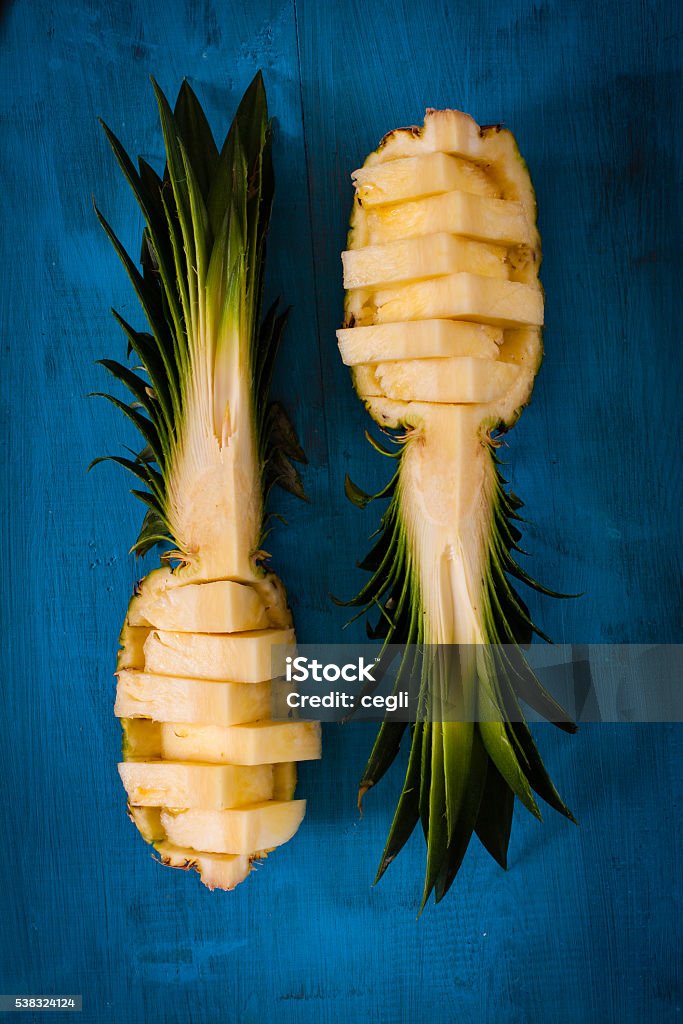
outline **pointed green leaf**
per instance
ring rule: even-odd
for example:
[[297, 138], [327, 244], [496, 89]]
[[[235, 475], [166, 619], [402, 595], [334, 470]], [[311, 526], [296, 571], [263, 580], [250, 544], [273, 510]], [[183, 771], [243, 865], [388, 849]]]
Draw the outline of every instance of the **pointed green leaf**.
[[194, 92], [188, 82], [184, 80], [179, 92], [174, 111], [174, 118], [179, 133], [194, 171], [203, 199], [207, 200], [216, 171], [219, 155], [218, 149], [204, 112]]

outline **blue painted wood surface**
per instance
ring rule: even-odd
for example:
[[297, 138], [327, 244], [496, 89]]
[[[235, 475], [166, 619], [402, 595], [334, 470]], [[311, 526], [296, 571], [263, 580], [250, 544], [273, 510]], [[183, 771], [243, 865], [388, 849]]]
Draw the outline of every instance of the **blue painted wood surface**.
[[507, 875], [473, 845], [452, 895], [416, 922], [424, 848], [416, 835], [378, 888], [370, 884], [399, 786], [397, 772], [369, 797], [362, 822], [355, 812], [356, 783], [371, 741], [372, 727], [327, 727], [324, 760], [300, 773], [310, 810], [301, 833], [233, 894], [208, 893], [193, 875], [159, 869], [127, 820], [115, 768], [121, 735], [112, 714], [114, 642], [138, 568], [127, 555], [141, 514], [114, 467], [85, 476], [88, 460], [128, 439], [120, 416], [84, 396], [103, 384], [94, 359], [124, 351], [109, 306], [136, 317], [133, 295], [92, 213], [91, 192], [131, 245], [141, 226], [95, 120], [102, 115], [132, 150], [158, 162], [162, 146], [148, 76], [153, 73], [172, 96], [186, 75], [222, 131], [254, 70], [263, 67], [276, 129], [277, 198], [270, 250], [269, 289], [295, 306], [274, 385], [291, 409], [311, 461], [305, 475], [311, 506], [277, 497], [288, 523], [271, 538], [274, 559], [289, 589], [302, 642], [338, 639], [344, 618], [327, 593], [350, 594], [359, 581], [354, 563], [375, 523], [341, 496], [345, 471], [368, 487], [386, 471], [362, 439], [366, 420], [334, 348], [342, 298], [339, 260], [351, 198], [348, 176], [388, 128], [421, 120], [424, 106], [456, 105], [484, 123], [504, 120], [517, 135], [538, 191], [547, 296], [546, 359], [532, 404], [510, 437], [509, 474], [531, 517], [525, 533], [535, 573], [558, 589], [586, 591], [578, 602], [531, 601], [536, 615], [558, 642], [680, 641], [680, 341], [677, 315], [681, 262], [681, 6], [634, 0], [615, 5], [514, 0], [467, 4], [302, 0], [125, 2], [15, 0], [1, 14], [0, 89], [2, 429], [2, 785], [1, 992], [83, 992], [85, 1022], [236, 1022], [511, 1022], [669, 1022], [681, 1019], [681, 840], [683, 737], [680, 726], [591, 726], [572, 738], [537, 728], [548, 766], [582, 824], [577, 829], [549, 812], [543, 826], [518, 813]]

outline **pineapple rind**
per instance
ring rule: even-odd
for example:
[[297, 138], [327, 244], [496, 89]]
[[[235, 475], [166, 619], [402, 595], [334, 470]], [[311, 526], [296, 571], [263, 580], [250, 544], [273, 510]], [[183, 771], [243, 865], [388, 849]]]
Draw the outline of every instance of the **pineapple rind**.
[[242, 855], [211, 854], [177, 846], [165, 840], [155, 843], [155, 849], [162, 864], [179, 869], [196, 869], [204, 885], [211, 890], [218, 889], [229, 891], [235, 888], [240, 882], [244, 881], [251, 870], [253, 857]]

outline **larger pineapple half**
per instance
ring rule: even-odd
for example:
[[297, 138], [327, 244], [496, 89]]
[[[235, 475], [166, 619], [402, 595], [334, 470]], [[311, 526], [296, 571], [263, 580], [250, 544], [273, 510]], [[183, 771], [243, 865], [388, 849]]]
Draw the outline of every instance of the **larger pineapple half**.
[[220, 152], [197, 99], [185, 82], [173, 111], [155, 83], [167, 162], [161, 177], [141, 158], [136, 168], [111, 130], [104, 129], [145, 218], [140, 272], [102, 215], [97, 214], [128, 272], [147, 319], [150, 332], [138, 331], [116, 314], [139, 366], [133, 368], [108, 359], [101, 362], [134, 396], [131, 404], [108, 395], [142, 433], [144, 448], [112, 459], [131, 471], [145, 487], [133, 492], [148, 508], [134, 551], [143, 555], [158, 544], [167, 544], [161, 565], [138, 584], [121, 631], [115, 711], [123, 727], [123, 761], [119, 766], [133, 821], [166, 865], [196, 868], [209, 888], [231, 889], [246, 877], [254, 861], [290, 839], [302, 821], [306, 801], [294, 799], [297, 761], [320, 757], [319, 727], [314, 723], [278, 723], [270, 721], [274, 645], [294, 645], [292, 618], [282, 583], [264, 566], [265, 500], [273, 482], [302, 495], [301, 480], [289, 459], [304, 460], [293, 430], [281, 406], [267, 401], [273, 361], [286, 318], [274, 305], [260, 322], [265, 242], [273, 196], [271, 132], [260, 73], [246, 92]]
[[[347, 479], [347, 494], [362, 507], [375, 498], [389, 498], [377, 543], [361, 566], [373, 574], [353, 603], [362, 609], [382, 608], [379, 624], [371, 635], [383, 637], [386, 644], [461, 645], [458, 664], [432, 655], [423, 665], [421, 714], [410, 728], [411, 747], [405, 783], [379, 868], [379, 878], [420, 821], [428, 844], [423, 906], [434, 890], [438, 902], [451, 886], [473, 833], [505, 867], [515, 797], [540, 818], [534, 793], [571, 818], [545, 770], [519, 706], [520, 698], [568, 731], [575, 727], [529, 671], [506, 671], [504, 645], [527, 645], [535, 628], [510, 579], [515, 578], [542, 590], [515, 561], [519, 500], [505, 488], [496, 455], [500, 434], [511, 427], [528, 401], [542, 357], [543, 294], [537, 277], [541, 258], [534, 190], [512, 134], [498, 126], [481, 128], [468, 116], [455, 110], [427, 110], [424, 127], [393, 130], [354, 174], [355, 196], [347, 250], [342, 256], [346, 294], [344, 327], [337, 333], [341, 354], [372, 417], [396, 442], [395, 447], [372, 443], [397, 461], [392, 482], [377, 495], [367, 495]], [[407, 725], [386, 721], [381, 727], [361, 783], [360, 797], [383, 776], [396, 756]], [[465, 721], [439, 721], [443, 700], [463, 709]]]

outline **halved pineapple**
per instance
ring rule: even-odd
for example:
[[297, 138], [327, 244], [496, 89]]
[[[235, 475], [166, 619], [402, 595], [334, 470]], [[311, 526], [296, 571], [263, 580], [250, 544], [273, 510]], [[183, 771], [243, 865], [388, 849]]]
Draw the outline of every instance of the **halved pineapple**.
[[[283, 408], [268, 401], [270, 369], [286, 318], [273, 306], [262, 322], [260, 309], [264, 246], [272, 201], [271, 134], [262, 79], [258, 74], [242, 100], [225, 144], [219, 152], [199, 103], [185, 82], [173, 112], [155, 83], [167, 158], [163, 177], [141, 159], [138, 171], [110, 130], [104, 129], [145, 217], [141, 275], [102, 216], [98, 215], [123, 262], [149, 321], [150, 333], [141, 333], [117, 316], [143, 373], [108, 359], [103, 364], [134, 395], [131, 406], [112, 398], [140, 430], [145, 444], [135, 459], [114, 458], [148, 487], [136, 493], [148, 510], [134, 551], [143, 555], [159, 543], [168, 544], [163, 566], [142, 580], [131, 600], [120, 639], [116, 708], [124, 734], [121, 776], [128, 795], [130, 815], [145, 839], [154, 844], [164, 864], [197, 868], [205, 885], [230, 889], [248, 875], [252, 861], [292, 837], [303, 816], [304, 802], [294, 800], [297, 758], [320, 757], [319, 731], [286, 727], [283, 735], [271, 720], [271, 680], [281, 672], [273, 648], [294, 645], [292, 618], [282, 583], [264, 566], [265, 497], [274, 481], [302, 497], [304, 488], [290, 460], [305, 461]], [[217, 845], [205, 822], [235, 821]], [[250, 729], [227, 744], [224, 737], [247, 721]]]
[[[423, 695], [433, 714], [410, 726], [411, 747], [404, 787], [379, 868], [379, 878], [421, 819], [428, 844], [423, 906], [434, 889], [439, 900], [452, 884], [473, 832], [504, 866], [515, 796], [538, 815], [533, 789], [557, 810], [570, 816], [548, 777], [521, 715], [507, 718], [520, 695], [569, 730], [573, 724], [530, 674], [524, 681], [495, 672], [493, 644], [527, 644], [534, 627], [510, 583], [510, 575], [534, 584], [511, 557], [519, 536], [514, 522], [518, 501], [505, 492], [495, 456], [496, 432], [512, 426], [530, 395], [542, 355], [543, 294], [538, 281], [540, 254], [533, 189], [512, 134], [497, 127], [482, 128], [461, 112], [427, 110], [424, 127], [392, 131], [352, 177], [356, 187], [347, 252], [342, 255], [346, 290], [345, 322], [337, 337], [344, 362], [351, 366], [355, 387], [378, 425], [397, 429], [398, 467], [393, 483], [375, 497], [391, 495], [378, 540], [367, 561], [373, 575], [352, 604], [384, 613], [375, 631], [391, 644], [460, 645], [460, 673], [441, 671], [439, 658], [427, 664]], [[382, 725], [360, 785], [360, 796], [380, 779], [395, 757], [404, 726], [393, 722]], [[439, 709], [447, 701], [466, 709], [466, 722], [439, 721]], [[373, 498], [353, 486], [346, 491], [363, 507]]]

